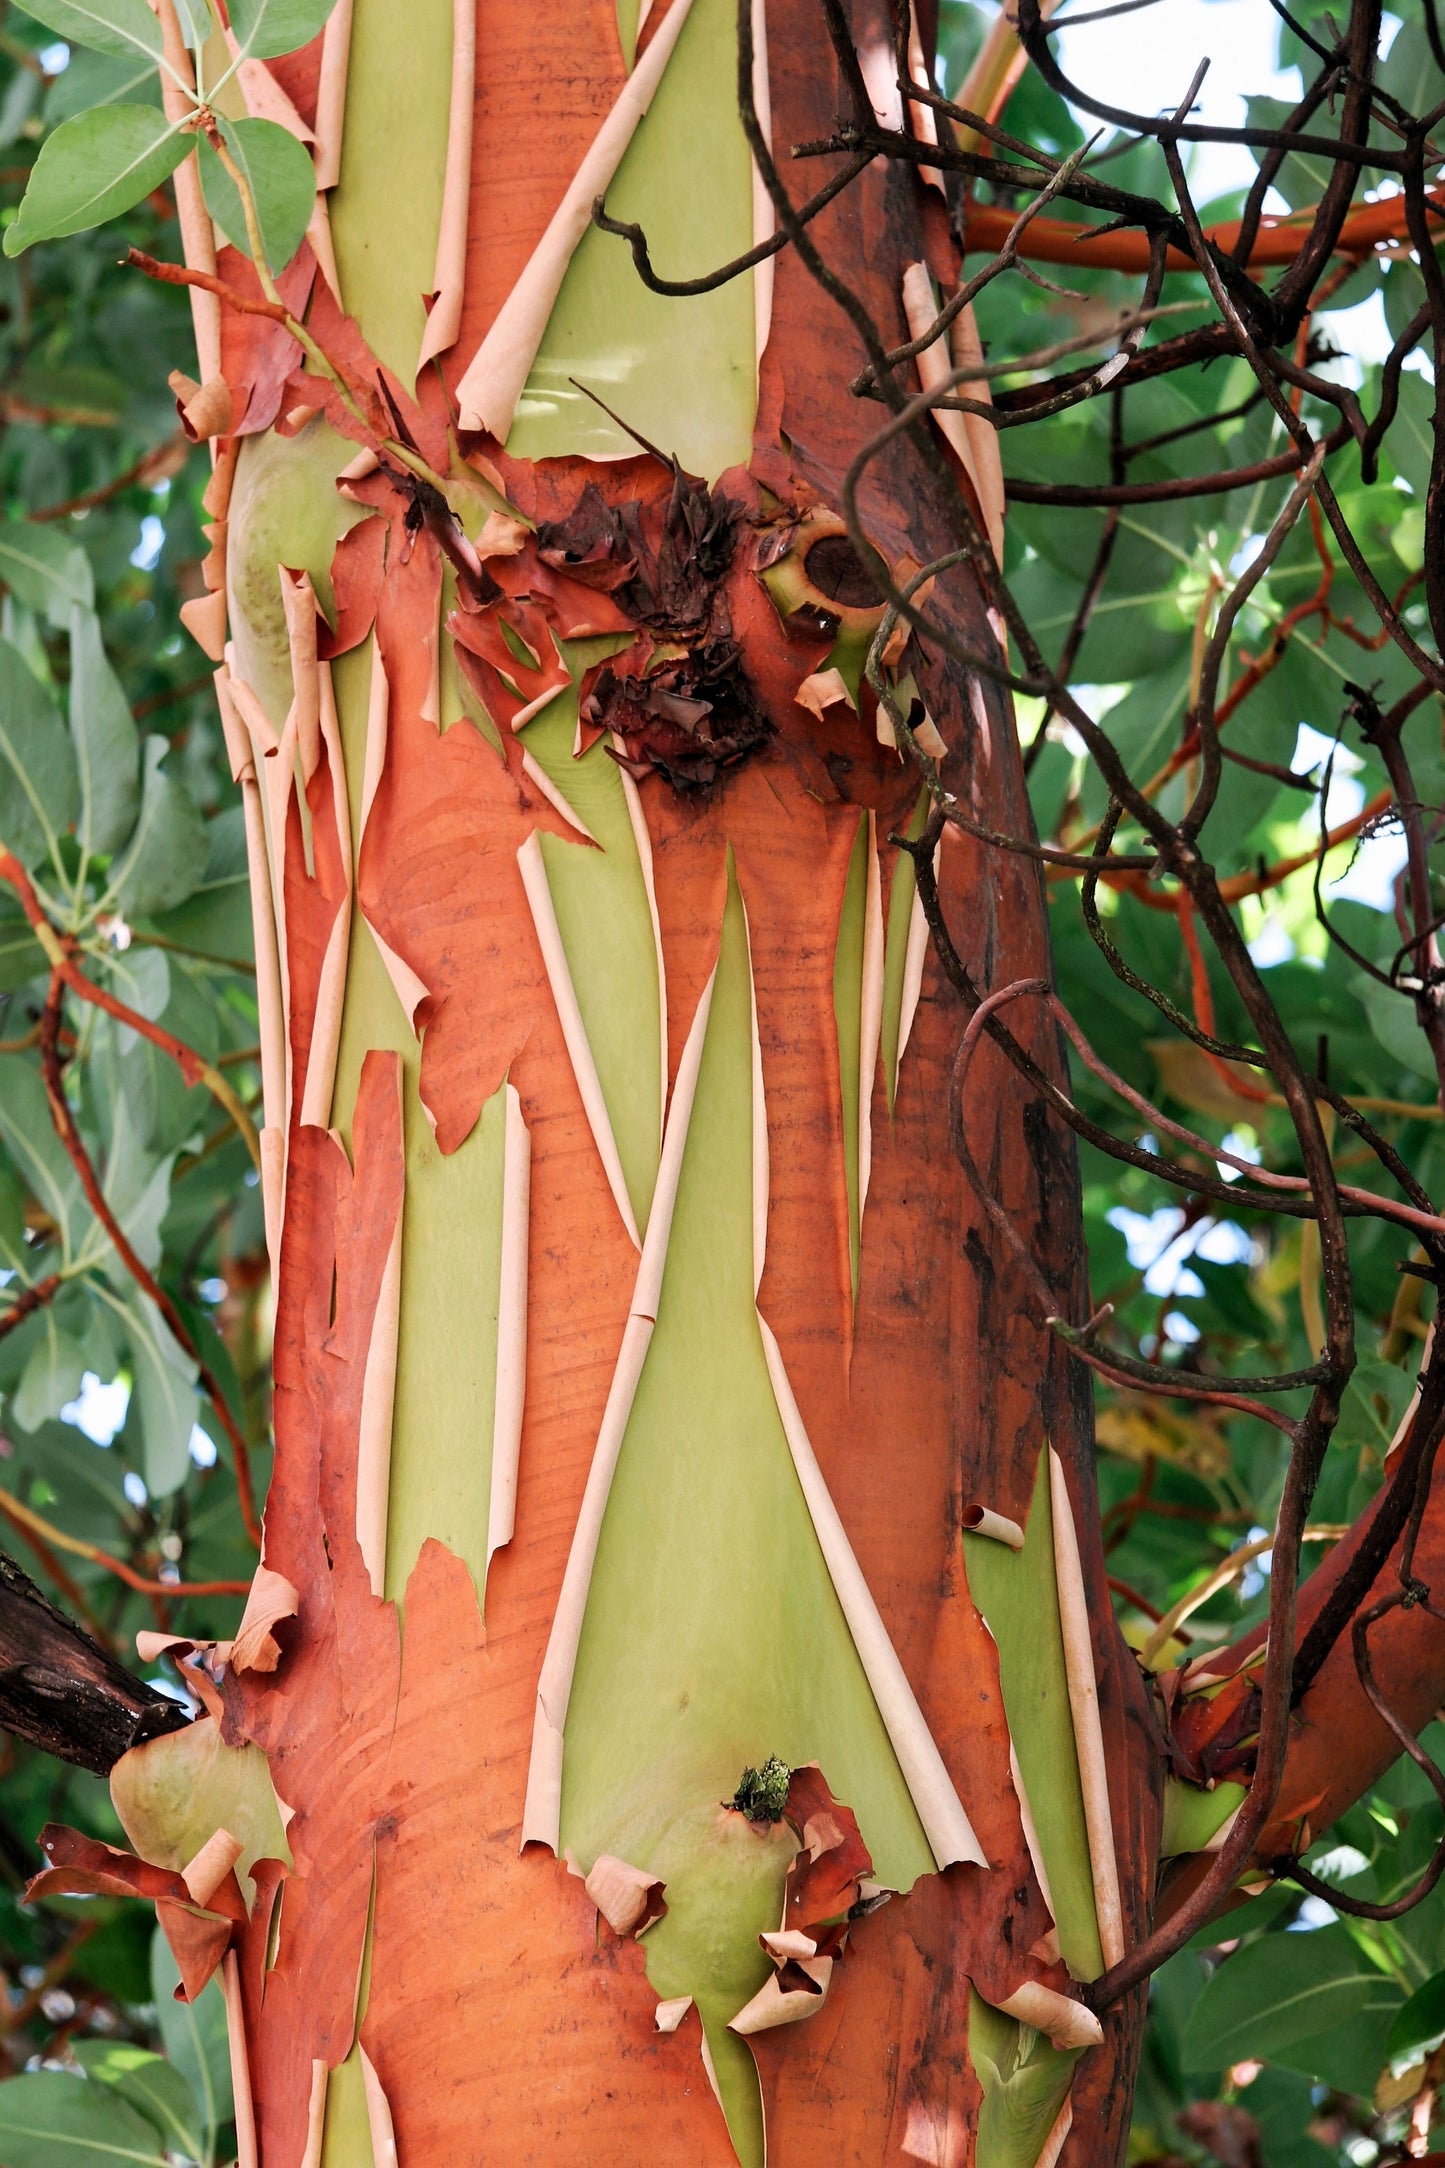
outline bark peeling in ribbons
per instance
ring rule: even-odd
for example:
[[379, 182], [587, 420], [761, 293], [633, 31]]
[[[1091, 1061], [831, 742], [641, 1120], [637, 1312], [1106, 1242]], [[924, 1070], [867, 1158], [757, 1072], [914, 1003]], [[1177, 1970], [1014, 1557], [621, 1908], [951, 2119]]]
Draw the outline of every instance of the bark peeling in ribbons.
[[[793, 253], [692, 302], [646, 294], [624, 244], [590, 226], [578, 176], [615, 114], [608, 207], [645, 224], [660, 264], [726, 262], [756, 237], [753, 177], [735, 106], [736, 0], [610, 0], [489, 0], [473, 42], [467, 0], [343, 0], [330, 31], [273, 72], [320, 146], [336, 279], [305, 244], [281, 286], [355, 390], [362, 423], [269, 318], [226, 315], [219, 361], [215, 561], [198, 630], [217, 652], [270, 958], [267, 1212], [278, 1263], [276, 1445], [264, 1572], [234, 1651], [208, 1654], [226, 1750], [264, 1758], [292, 1819], [248, 1918], [205, 1919], [206, 1953], [237, 1960], [263, 2164], [355, 2153], [416, 2163], [469, 2157], [485, 2128], [522, 2168], [576, 2159], [736, 2168], [898, 2158], [988, 2168], [1113, 2158], [1134, 2014], [1098, 2044], [1058, 2046], [1103, 1955], [1092, 1877], [1111, 1803], [1087, 1765], [1108, 1762], [1125, 1926], [1135, 1922], [1154, 1840], [1129, 1769], [1136, 1688], [1100, 1624], [1090, 1665], [1058, 1610], [1046, 1437], [1066, 1464], [1081, 1543], [1088, 1518], [1086, 1410], [951, 1154], [945, 1112], [962, 1015], [931, 955], [911, 858], [929, 803], [893, 736], [892, 706], [982, 826], [1023, 833], [1028, 809], [1006, 702], [897, 627], [881, 658], [889, 703], [865, 676], [884, 591], [960, 545], [959, 520], [917, 444], [900, 436], [866, 471], [861, 555], [841, 518], [842, 484], [869, 421], [845, 388], [866, 357]], [[1068, 1314], [1081, 1314], [1071, 1166], [1002, 1073], [970, 1113], [973, 1146]], [[875, 164], [808, 229], [897, 341], [905, 269], [946, 249], [916, 177]], [[992, 984], [1047, 968], [1036, 869], [951, 833], [933, 861], [942, 904], [972, 972]], [[754, 0], [758, 106], [779, 146], [828, 136], [840, 106], [814, 0]], [[932, 599], [966, 650], [995, 640], [982, 594], [961, 570]], [[1109, 1618], [1100, 1557], [1078, 1566], [1071, 1619]], [[887, 0], [847, 0], [860, 43], [892, 49]], [[145, 1870], [163, 1896], [209, 1827]], [[1224, 1732], [1198, 1742], [1197, 1766], [1228, 1757]]]

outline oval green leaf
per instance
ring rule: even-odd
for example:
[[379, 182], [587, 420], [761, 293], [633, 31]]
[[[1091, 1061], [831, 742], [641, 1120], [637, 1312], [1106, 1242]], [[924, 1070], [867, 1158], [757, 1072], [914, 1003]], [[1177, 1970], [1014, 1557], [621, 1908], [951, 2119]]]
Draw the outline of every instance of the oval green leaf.
[[229, 10], [231, 25], [243, 52], [263, 59], [294, 51], [306, 44], [322, 29], [333, 8], [334, 0], [234, 0]]
[[25, 2073], [0, 2084], [0, 2157], [8, 2168], [123, 2168], [123, 2164], [144, 2164], [144, 2168], [165, 2168], [164, 2144], [157, 2130], [111, 2088], [57, 2072]]
[[163, 51], [162, 33], [158, 19], [145, 0], [27, 0], [26, 12], [71, 44], [129, 59], [142, 52], [158, 63]]
[[[250, 185], [268, 265], [273, 274], [280, 272], [296, 253], [310, 220], [316, 193], [315, 171], [310, 155], [298, 140], [278, 124], [261, 118], [222, 122], [226, 148]], [[210, 143], [202, 140], [198, 147], [203, 194], [212, 217], [233, 245], [249, 257], [251, 250], [240, 194]]]
[[1427, 1980], [1404, 2004], [1395, 2017], [1387, 2043], [1390, 2060], [1397, 2063], [1434, 2047], [1445, 2035], [1445, 1971], [1439, 1971]]
[[72, 2053], [92, 2082], [110, 2087], [158, 2131], [165, 2146], [198, 2161], [204, 2159], [206, 2150], [195, 2103], [188, 2085], [178, 2070], [164, 2058], [130, 2042], [107, 2040], [83, 2040], [72, 2042]]
[[0, 522], [0, 580], [30, 610], [58, 628], [69, 626], [73, 606], [92, 608], [94, 600], [93, 574], [85, 551], [56, 530], [20, 520]]
[[1267, 1933], [1229, 1957], [1205, 1986], [1185, 2025], [1181, 2049], [1186, 2069], [1213, 2072], [1247, 2059], [1282, 2062], [1352, 2090], [1369, 2091], [1383, 2061], [1387, 2034], [1404, 1997], [1394, 1981], [1367, 1964], [1344, 1927], [1334, 1926], [1310, 1932]]
[[5, 253], [12, 257], [36, 242], [68, 235], [100, 225], [128, 210], [165, 181], [188, 152], [191, 141], [152, 107], [123, 104], [102, 107], [65, 122], [46, 140], [34, 165], [16, 223], [5, 232]]

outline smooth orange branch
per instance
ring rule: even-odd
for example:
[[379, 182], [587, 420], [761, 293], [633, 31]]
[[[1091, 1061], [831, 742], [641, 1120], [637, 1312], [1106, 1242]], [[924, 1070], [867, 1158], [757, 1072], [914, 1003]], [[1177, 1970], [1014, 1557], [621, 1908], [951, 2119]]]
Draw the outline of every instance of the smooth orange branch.
[[198, 1379], [232, 1447], [239, 1508], [248, 1535], [259, 1552], [262, 1542], [245, 1440], [214, 1374], [203, 1359], [175, 1303], [145, 1265], [120, 1226], [108, 1202], [65, 1095], [58, 1048], [58, 1031], [64, 976], [58, 968], [53, 972], [42, 1024], [41, 1055], [44, 1084], [55, 1129], [81, 1181], [84, 1194], [130, 1274], [160, 1312], [177, 1341], [196, 1368]]
[[[1082, 268], [1118, 270], [1143, 275], [1149, 268], [1150, 238], [1142, 232], [1110, 231], [1090, 240], [1096, 229], [1087, 224], [1036, 217], [1018, 246], [1020, 253], [1034, 259]], [[1407, 239], [1406, 212], [1402, 195], [1362, 206], [1345, 220], [1335, 247], [1338, 255], [1363, 257], [1379, 246]], [[1313, 207], [1261, 226], [1247, 260], [1249, 268], [1290, 264], [1297, 255], [1314, 212]], [[966, 251], [996, 254], [1013, 226], [1016, 213], [998, 206], [969, 204], [964, 224]], [[1237, 245], [1241, 228], [1236, 221], [1209, 228], [1207, 238], [1228, 255]], [[1194, 259], [1171, 247], [1166, 258], [1167, 272], [1199, 272]], [[1445, 197], [1436, 195], [1426, 199], [1437, 214], [1445, 212]]]
[[53, 971], [71, 992], [145, 1038], [177, 1064], [188, 1086], [205, 1085], [239, 1130], [258, 1172], [261, 1164], [259, 1142], [252, 1119], [231, 1084], [195, 1050], [88, 978], [75, 960], [72, 941], [58, 933], [46, 916], [27, 874], [10, 852], [0, 847], [0, 879], [11, 885]]
[[43, 1542], [104, 1568], [136, 1592], [168, 1598], [215, 1595], [246, 1596], [250, 1589], [250, 1582], [228, 1580], [196, 1583], [162, 1581], [143, 1576], [132, 1567], [93, 1544], [68, 1534], [10, 1493], [0, 1489], [0, 1514], [19, 1530]]

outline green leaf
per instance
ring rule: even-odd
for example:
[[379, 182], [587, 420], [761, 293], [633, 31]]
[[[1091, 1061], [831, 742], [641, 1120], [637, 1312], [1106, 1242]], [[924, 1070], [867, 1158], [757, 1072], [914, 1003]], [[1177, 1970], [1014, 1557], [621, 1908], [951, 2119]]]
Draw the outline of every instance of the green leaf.
[[138, 1293], [125, 1307], [132, 1362], [133, 1387], [126, 1434], [139, 1419], [142, 1473], [151, 1497], [168, 1496], [180, 1487], [190, 1469], [189, 1442], [200, 1409], [194, 1382], [196, 1367], [179, 1345], [150, 1297]]
[[45, 101], [44, 118], [51, 128], [87, 110], [114, 103], [135, 103], [161, 107], [160, 79], [152, 57], [136, 53], [127, 58], [85, 51], [75, 53], [63, 71], [52, 82]]
[[90, 609], [94, 604], [94, 581], [86, 553], [54, 529], [20, 521], [0, 522], [0, 578], [21, 603], [59, 628], [69, 625], [71, 609], [77, 604]]
[[69, 1240], [72, 1213], [80, 1201], [77, 1176], [55, 1132], [38, 1068], [19, 1054], [0, 1055], [0, 1138], [32, 1196], [60, 1228], [63, 1238]]
[[151, 735], [145, 740], [144, 773], [140, 814], [134, 832], [111, 868], [111, 889], [127, 918], [143, 917], [175, 907], [189, 896], [203, 875], [210, 854], [204, 821], [185, 785], [163, 772], [162, 764], [170, 749], [167, 739]]
[[143, 0], [26, 0], [26, 12], [69, 43], [127, 59], [141, 52], [158, 64], [164, 48], [159, 20]]
[[[295, 256], [311, 217], [316, 193], [315, 169], [308, 151], [287, 129], [263, 118], [221, 122], [226, 147], [250, 185], [269, 269], [276, 274]], [[207, 208], [228, 239], [247, 257], [251, 252], [240, 194], [213, 147], [203, 139], [198, 146], [201, 180]]]
[[1270, 1933], [1236, 1951], [1208, 1982], [1185, 2027], [1182, 2046], [1186, 2068], [1217, 2071], [1245, 2059], [1275, 2061], [1351, 2090], [1369, 2091], [1382, 2065], [1391, 2024], [1404, 1998], [1394, 1981], [1369, 1966], [1343, 1926], [1307, 1932]]
[[71, 613], [69, 719], [79, 770], [81, 810], [78, 832], [83, 851], [109, 853], [116, 849], [134, 829], [138, 806], [138, 738], [125, 694], [105, 655], [97, 616], [76, 604]]
[[57, 1327], [52, 1313], [46, 1312], [40, 1334], [29, 1355], [17, 1389], [9, 1401], [8, 1414], [20, 1428], [30, 1433], [59, 1414], [61, 1409], [75, 1399], [80, 1391], [85, 1365], [82, 1349], [72, 1336]]
[[[136, 1131], [135, 1117], [123, 1092], [115, 1100], [113, 1129], [106, 1161], [105, 1194], [120, 1226], [142, 1262], [153, 1271], [158, 1270], [162, 1255], [161, 1225], [169, 1204], [174, 1152], [159, 1158], [147, 1151]], [[115, 1276], [125, 1292], [130, 1276], [117, 1257]]]
[[93, 2086], [85, 2079], [56, 2072], [25, 2073], [0, 2085], [0, 2155], [7, 2168], [122, 2168], [122, 2163], [146, 2163], [148, 2168], [165, 2168], [165, 2156], [157, 2130], [109, 2087]]
[[243, 52], [263, 59], [289, 53], [305, 45], [322, 29], [332, 10], [335, 0], [236, 0], [229, 10], [231, 25]]
[[42, 145], [15, 223], [5, 231], [4, 252], [12, 257], [36, 242], [66, 236], [104, 223], [137, 204], [168, 178], [189, 151], [191, 141], [153, 107], [118, 103], [89, 111], [63, 123]]
[[1388, 2037], [1387, 2051], [1392, 2062], [1405, 2063], [1434, 2048], [1445, 2036], [1445, 1970], [1434, 1974], [1408, 1999], [1397, 2013]]
[[218, 1979], [213, 1978], [191, 2004], [174, 1999], [180, 1976], [162, 1931], [156, 1929], [151, 1948], [152, 1993], [165, 2054], [189, 2084], [204, 2127], [207, 2144], [203, 2159], [210, 2159], [217, 2127], [231, 2118], [234, 2110], [225, 2005]]
[[67, 734], [50, 701], [16, 650], [0, 641], [0, 840], [28, 867], [54, 848], [55, 841], [70, 825], [79, 810], [79, 791], [74, 754]]
[[1397, 414], [1386, 439], [1388, 455], [1395, 470], [1422, 504], [1427, 494], [1434, 451], [1433, 418], [1434, 393], [1432, 385], [1416, 372], [1407, 370], [1400, 376]]
[[165, 2146], [198, 2161], [208, 2159], [196, 2103], [185, 2078], [165, 2058], [129, 2042], [110, 2040], [80, 2040], [71, 2043], [71, 2051], [92, 2082], [107, 2086], [139, 2112], [158, 2131]]

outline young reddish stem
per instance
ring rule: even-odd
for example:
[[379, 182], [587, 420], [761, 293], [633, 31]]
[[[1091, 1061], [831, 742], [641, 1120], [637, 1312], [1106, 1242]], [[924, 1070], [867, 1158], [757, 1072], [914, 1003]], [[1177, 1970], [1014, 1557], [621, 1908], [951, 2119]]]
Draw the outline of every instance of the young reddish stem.
[[87, 1199], [131, 1275], [156, 1306], [183, 1350], [196, 1365], [199, 1381], [233, 1449], [239, 1505], [248, 1536], [259, 1552], [262, 1540], [245, 1441], [213, 1372], [205, 1363], [174, 1302], [138, 1256], [111, 1211], [65, 1095], [58, 1045], [58, 1029], [65, 977], [58, 967], [53, 973], [42, 1024], [41, 1055], [45, 1087], [55, 1129], [78, 1174]]
[[94, 1563], [117, 1577], [136, 1592], [167, 1599], [187, 1596], [248, 1595], [250, 1583], [226, 1579], [201, 1583], [169, 1582], [148, 1578], [123, 1561], [88, 1542], [69, 1535], [9, 1493], [0, 1490], [0, 1514], [34, 1543], [35, 1538]]
[[56, 931], [45, 914], [30, 879], [12, 853], [0, 846], [0, 878], [12, 887], [54, 973], [71, 992], [145, 1038], [176, 1063], [189, 1087], [202, 1083], [218, 1101], [242, 1135], [255, 1167], [260, 1170], [260, 1150], [254, 1124], [231, 1084], [195, 1050], [88, 978], [75, 960], [72, 943]]

